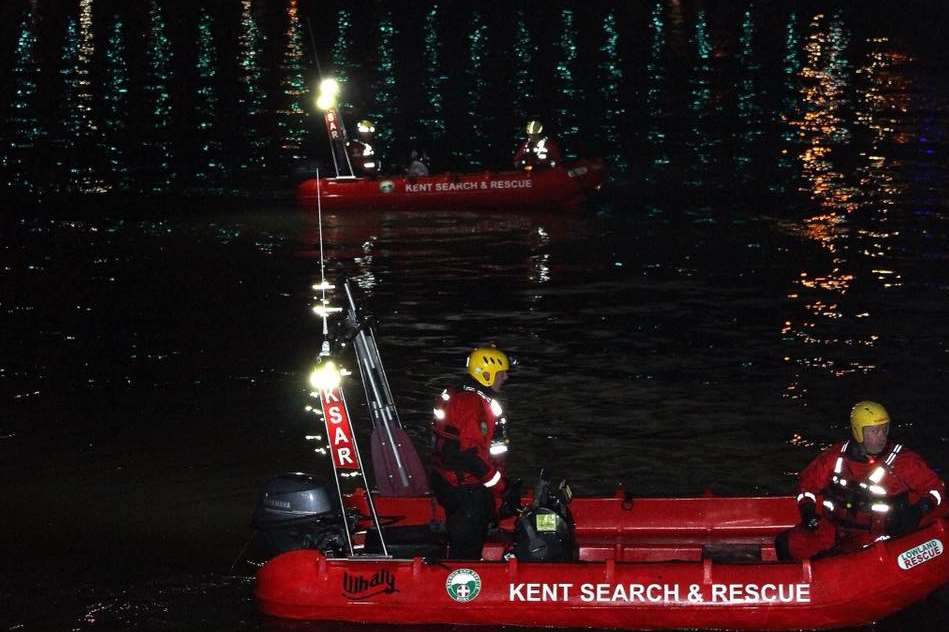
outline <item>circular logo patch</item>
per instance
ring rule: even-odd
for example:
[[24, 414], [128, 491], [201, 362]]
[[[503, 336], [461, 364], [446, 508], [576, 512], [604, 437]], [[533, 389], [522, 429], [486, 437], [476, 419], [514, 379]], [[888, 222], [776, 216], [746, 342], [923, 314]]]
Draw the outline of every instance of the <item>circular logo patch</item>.
[[445, 587], [449, 597], [455, 601], [463, 603], [474, 600], [480, 592], [481, 588], [481, 579], [477, 572], [470, 569], [462, 568], [456, 570], [449, 574], [446, 580]]
[[379, 188], [381, 192], [386, 193], [390, 193], [395, 189], [395, 185], [393, 181], [389, 180], [384, 180], [379, 183]]

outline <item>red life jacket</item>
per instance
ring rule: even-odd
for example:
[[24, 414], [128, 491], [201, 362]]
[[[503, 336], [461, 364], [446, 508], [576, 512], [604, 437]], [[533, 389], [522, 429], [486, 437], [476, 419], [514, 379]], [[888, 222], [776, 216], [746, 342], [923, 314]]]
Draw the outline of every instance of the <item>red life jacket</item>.
[[371, 145], [361, 140], [351, 140], [347, 142], [346, 146], [353, 169], [360, 174], [369, 176], [376, 175], [379, 171], [379, 165], [378, 158], [375, 154]]
[[907, 502], [910, 489], [899, 475], [893, 474], [894, 464], [903, 448], [902, 444], [893, 444], [887, 452], [877, 457], [868, 457], [864, 462], [848, 458], [846, 452], [849, 442], [844, 442], [826, 486], [822, 492], [824, 514], [843, 527], [870, 531], [873, 536], [884, 533], [886, 521], [896, 502]]
[[529, 138], [523, 141], [516, 151], [513, 159], [515, 168], [543, 168], [556, 166], [561, 160], [561, 152], [558, 144], [551, 138], [545, 136], [537, 138]]
[[500, 463], [491, 455], [491, 444], [496, 430], [503, 421], [503, 412], [498, 401], [479, 389], [468, 385], [455, 389], [446, 389], [435, 403], [432, 429], [434, 437], [432, 469], [452, 486], [481, 484], [487, 487], [494, 487], [502, 478]]

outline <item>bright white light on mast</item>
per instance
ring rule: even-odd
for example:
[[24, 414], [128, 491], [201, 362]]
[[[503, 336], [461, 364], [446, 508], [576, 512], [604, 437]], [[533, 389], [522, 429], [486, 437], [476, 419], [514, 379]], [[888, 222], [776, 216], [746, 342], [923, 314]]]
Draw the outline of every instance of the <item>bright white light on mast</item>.
[[319, 84], [318, 95], [316, 101], [316, 107], [323, 111], [327, 111], [336, 107], [337, 98], [340, 92], [340, 87], [338, 82], [333, 78], [325, 78]]
[[328, 361], [319, 364], [311, 373], [309, 377], [309, 383], [311, 387], [320, 392], [332, 390], [338, 387], [341, 381], [341, 374], [339, 370], [332, 361]]
[[319, 85], [319, 90], [320, 94], [325, 94], [336, 98], [340, 92], [340, 88], [339, 84], [335, 78], [329, 77], [321, 81]]

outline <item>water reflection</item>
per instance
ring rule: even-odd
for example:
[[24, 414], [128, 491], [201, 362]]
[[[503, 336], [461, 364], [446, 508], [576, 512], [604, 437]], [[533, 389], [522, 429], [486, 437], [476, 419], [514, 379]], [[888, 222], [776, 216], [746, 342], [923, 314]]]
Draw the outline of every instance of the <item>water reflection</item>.
[[12, 192], [35, 194], [38, 190], [36, 175], [32, 172], [39, 166], [35, 164], [36, 143], [47, 134], [36, 113], [37, 95], [37, 79], [40, 69], [37, 62], [36, 33], [38, 19], [35, 4], [29, 10], [24, 11], [17, 40], [12, 71], [13, 93], [9, 123], [14, 137], [3, 144], [0, 164], [6, 164], [9, 175], [7, 183]]
[[463, 144], [452, 144], [452, 155], [455, 163], [471, 168], [479, 164], [487, 149], [488, 137], [487, 133], [488, 125], [485, 115], [486, 92], [485, 66], [488, 49], [487, 36], [487, 27], [479, 10], [473, 9], [471, 15], [466, 39], [467, 47], [467, 62], [464, 73], [466, 94], [464, 127], [471, 141], [466, 148]]
[[533, 242], [531, 249], [533, 251], [539, 251], [529, 256], [529, 281], [532, 285], [541, 286], [551, 281], [550, 257], [550, 253], [546, 251], [550, 243], [550, 235], [544, 227], [541, 225], [536, 227], [532, 234]]
[[302, 148], [308, 134], [306, 122], [306, 106], [305, 99], [307, 94], [304, 77], [305, 60], [303, 28], [296, 0], [289, 0], [286, 11], [287, 29], [284, 34], [285, 44], [281, 61], [282, 79], [280, 90], [281, 105], [276, 112], [276, 122], [281, 134], [279, 152], [284, 164], [289, 165], [305, 158]]
[[[263, 47], [264, 39], [255, 14], [253, 0], [241, 0], [239, 43], [239, 81], [240, 89], [238, 101], [243, 118], [240, 131], [244, 138], [244, 153], [241, 157], [240, 171], [246, 174], [255, 172], [267, 166], [266, 159], [263, 119], [265, 114], [264, 69], [265, 64]], [[155, 102], [168, 102], [167, 111], [160, 114], [156, 106], [155, 119], [167, 119], [170, 115], [170, 100], [168, 96], [170, 76], [170, 46], [165, 30], [164, 19], [158, 10], [152, 9], [160, 22], [153, 23], [154, 36], [150, 45], [152, 64], [155, 75]], [[164, 164], [172, 165], [172, 159], [165, 147], [170, 146], [164, 138], [160, 142], [164, 173], [168, 172]], [[160, 184], [162, 189], [171, 184], [167, 181]], [[170, 123], [162, 123], [166, 129]]]
[[909, 83], [903, 72], [910, 59], [904, 54], [894, 50], [886, 37], [870, 37], [866, 42], [867, 50], [865, 63], [856, 71], [859, 80], [857, 106], [855, 113], [856, 123], [869, 133], [868, 149], [859, 153], [863, 161], [856, 167], [856, 176], [862, 196], [862, 206], [870, 227], [859, 227], [856, 232], [864, 243], [862, 252], [874, 261], [871, 272], [883, 288], [894, 288], [902, 285], [902, 277], [886, 259], [892, 258], [893, 242], [898, 233], [898, 228], [891, 228], [894, 219], [889, 216], [908, 188], [899, 170], [901, 159], [889, 153], [913, 140], [913, 134], [903, 121], [909, 106]]
[[735, 146], [736, 171], [739, 181], [748, 182], [754, 176], [750, 169], [759, 141], [763, 134], [762, 117], [762, 109], [759, 102], [761, 98], [756, 85], [760, 66], [756, 60], [754, 47], [755, 41], [755, 25], [750, 7], [745, 12], [742, 20], [739, 41], [738, 61], [740, 77], [737, 88], [737, 115], [738, 131]]
[[[802, 310], [786, 322], [781, 333], [796, 349], [786, 359], [798, 367], [785, 395], [796, 398], [805, 395], [805, 372], [812, 368], [839, 378], [878, 371], [879, 364], [874, 351], [882, 337], [899, 333], [879, 314], [880, 292], [896, 289], [904, 282], [895, 264], [893, 250], [900, 231], [893, 226], [892, 212], [907, 190], [898, 169], [898, 158], [887, 154], [910, 140], [907, 132], [908, 86], [902, 72], [909, 59], [895, 50], [885, 38], [867, 38], [865, 58], [854, 73], [847, 57], [851, 39], [839, 15], [829, 20], [819, 13], [810, 22], [802, 70], [802, 115], [792, 122], [798, 133], [801, 182], [819, 210], [798, 224], [799, 232], [820, 246], [829, 258], [829, 265], [815, 265], [820, 259], [810, 259], [789, 293], [789, 299]], [[846, 96], [854, 89], [859, 96], [852, 105]], [[856, 165], [842, 157], [859, 155]], [[852, 108], [852, 122], [847, 113]]]
[[354, 109], [352, 98], [357, 91], [356, 86], [352, 83], [358, 73], [359, 65], [353, 61], [351, 49], [352, 43], [352, 9], [346, 5], [338, 7], [335, 15], [336, 35], [330, 54], [331, 74], [343, 85], [349, 88], [342, 91], [338, 105], [340, 112], [345, 117], [352, 114]]
[[376, 124], [375, 142], [378, 147], [377, 153], [382, 156], [382, 160], [392, 160], [392, 149], [395, 142], [395, 129], [398, 119], [396, 115], [398, 106], [396, 102], [395, 43], [398, 32], [394, 23], [391, 9], [385, 8], [380, 4], [378, 8], [380, 13], [376, 30], [376, 57], [375, 77], [372, 83], [373, 103], [369, 111], [370, 119]]
[[[222, 127], [219, 119], [220, 111], [216, 86], [217, 64], [218, 60], [212, 32], [212, 20], [207, 10], [202, 9], [198, 29], [196, 71], [198, 76], [195, 92], [195, 133], [199, 143], [199, 155], [194, 176], [195, 181], [213, 189], [221, 187], [227, 176], [227, 171], [224, 161], [224, 151], [221, 139]], [[297, 147], [301, 143], [303, 139], [297, 139]], [[288, 145], [293, 141], [288, 138]]]
[[647, 142], [650, 147], [651, 161], [653, 169], [647, 171], [647, 178], [654, 180], [658, 171], [664, 169], [670, 161], [666, 145], [666, 131], [663, 103], [665, 88], [665, 67], [663, 63], [665, 44], [664, 2], [659, 1], [654, 4], [649, 21], [649, 28], [651, 35], [650, 51], [646, 69], [647, 73], [646, 107], [648, 118]]
[[128, 126], [128, 95], [129, 79], [125, 53], [125, 29], [123, 20], [117, 15], [113, 17], [112, 28], [107, 42], [105, 71], [106, 91], [103, 100], [103, 118], [104, 152], [110, 179], [116, 189], [124, 191], [130, 187], [127, 164], [126, 145]]
[[721, 109], [718, 105], [712, 105], [711, 68], [712, 48], [704, 9], [700, 9], [696, 15], [694, 31], [691, 40], [695, 59], [689, 79], [690, 96], [689, 107], [692, 122], [689, 131], [689, 147], [694, 156], [688, 163], [686, 171], [686, 184], [698, 187], [703, 185], [709, 169], [713, 162], [712, 152], [718, 143], [716, 135], [710, 132], [713, 115], [712, 108]]
[[98, 189], [97, 176], [92, 162], [94, 154], [88, 150], [94, 145], [98, 130], [93, 117], [93, 99], [89, 77], [91, 60], [94, 52], [94, 40], [92, 36], [92, 22], [91, 3], [87, 0], [80, 5], [81, 15], [79, 21], [71, 17], [67, 20], [65, 41], [63, 45], [61, 74], [63, 81], [63, 93], [59, 107], [61, 132], [59, 142], [62, 151], [58, 153], [56, 165], [64, 181], [59, 184], [60, 188], [92, 192]]
[[629, 166], [626, 159], [624, 125], [624, 120], [627, 114], [621, 91], [623, 79], [622, 61], [620, 57], [618, 44], [619, 36], [616, 20], [615, 11], [610, 10], [603, 18], [603, 42], [600, 47], [601, 60], [598, 66], [598, 84], [600, 88], [601, 119], [600, 136], [602, 143], [607, 147], [606, 154], [607, 162], [614, 173], [626, 174]]
[[[93, 0], [80, 0], [79, 13], [78, 46], [76, 50], [75, 83], [75, 103], [77, 110], [77, 119], [80, 123], [78, 130], [81, 144], [86, 148], [91, 148], [98, 142], [100, 135], [94, 110], [95, 97], [92, 84], [92, 65], [95, 52], [95, 40], [93, 28]], [[77, 170], [70, 173], [73, 179], [72, 183], [78, 190], [86, 192], [102, 191], [103, 184], [96, 165], [88, 158], [85, 163], [77, 166]]]
[[447, 76], [443, 67], [439, 4], [435, 2], [427, 12], [425, 17], [424, 58], [425, 82], [424, 80], [425, 100], [422, 106], [423, 114], [420, 121], [430, 143], [430, 150], [441, 147], [446, 137], [446, 127], [444, 117], [444, 100], [443, 91]]
[[555, 79], [557, 84], [555, 90], [557, 104], [554, 110], [555, 132], [561, 136], [565, 158], [576, 157], [578, 148], [577, 143], [579, 135], [578, 112], [583, 111], [584, 98], [577, 88], [575, 77], [577, 60], [577, 32], [573, 10], [565, 7], [561, 12], [561, 25], [558, 43], [558, 57], [555, 69]]
[[803, 373], [812, 368], [836, 374], [841, 370], [832, 356], [834, 347], [842, 342], [837, 328], [827, 322], [842, 318], [841, 303], [853, 280], [853, 274], [848, 271], [848, 260], [844, 241], [848, 232], [847, 215], [856, 208], [855, 190], [845, 184], [845, 176], [832, 160], [834, 147], [850, 140], [850, 133], [843, 119], [845, 93], [850, 84], [846, 53], [847, 38], [837, 21], [828, 22], [821, 13], [812, 19], [808, 29], [801, 87], [802, 117], [791, 122], [797, 129], [800, 143], [798, 157], [803, 187], [821, 211], [804, 220], [800, 226], [802, 234], [820, 244], [831, 256], [830, 269], [802, 270], [787, 298], [803, 310], [798, 316], [788, 319], [780, 332], [785, 340], [792, 341], [794, 351], [785, 359], [795, 364], [794, 378], [786, 389], [785, 397], [800, 398], [805, 396], [806, 388], [802, 386]]
[[776, 175], [769, 184], [769, 191], [782, 194], [795, 189], [793, 185], [797, 178], [797, 157], [799, 145], [798, 126], [793, 123], [801, 119], [801, 89], [798, 82], [801, 68], [800, 51], [800, 38], [798, 32], [797, 12], [790, 11], [784, 29], [784, 47], [782, 72], [784, 76], [784, 83], [779, 115], [776, 169]]
[[513, 133], [515, 139], [522, 134], [524, 122], [532, 116], [536, 87], [534, 67], [537, 54], [537, 47], [532, 38], [524, 9], [518, 9], [516, 16], [516, 30], [514, 42], [514, 67], [512, 91], [512, 102], [514, 117], [514, 126]]
[[[831, 120], [843, 111], [807, 112], [831, 119], [806, 119], [796, 103], [813, 97], [798, 89], [800, 81], [817, 91], [833, 87], [806, 73], [846, 74], [828, 57], [849, 46], [837, 25], [845, 18], [814, 17], [826, 41], [808, 38], [810, 69], [802, 70], [800, 30], [808, 25], [797, 9], [785, 13], [754, 4], [735, 12], [712, 11], [704, 5], [654, 0], [641, 9], [604, 5], [587, 12], [570, 3], [497, 12], [474, 6], [460, 10], [435, 1], [406, 16], [383, 3], [323, 6], [284, 0], [276, 13], [251, 0], [231, 3], [225, 13], [196, 9], [181, 25], [162, 2], [149, 0], [135, 19], [92, 11], [94, 0], [81, 0], [60, 25], [49, 26], [26, 11], [11, 61], [14, 96], [4, 160], [12, 189], [26, 192], [55, 185], [56, 190], [135, 189], [161, 192], [182, 184], [221, 192], [229, 177], [250, 188], [268, 178], [266, 186], [285, 186], [287, 166], [311, 149], [308, 159], [326, 160], [323, 136], [308, 137], [305, 130], [304, 41], [302, 18], [313, 17], [315, 43], [329, 48], [326, 68], [344, 83], [340, 107], [349, 122], [367, 115], [376, 119], [379, 152], [398, 161], [409, 145], [450, 151], [456, 167], [482, 168], [508, 161], [508, 133], [519, 135], [526, 119], [543, 119], [569, 152], [606, 155], [617, 174], [627, 172], [630, 156], [647, 165], [646, 178], [654, 182], [675, 160], [693, 186], [704, 186], [723, 146], [733, 149], [734, 167], [743, 182], [757, 176], [763, 165], [780, 173], [766, 181], [776, 193], [793, 189], [787, 169], [802, 162], [794, 145], [802, 131], [810, 135], [805, 171], [833, 182], [824, 185], [842, 191], [839, 170], [828, 167], [827, 142], [815, 143], [813, 126], [829, 125], [839, 132], [848, 130]], [[57, 73], [38, 74], [45, 61], [36, 57], [52, 45], [61, 49]], [[784, 142], [776, 166], [768, 111], [780, 110], [779, 134]], [[785, 86], [771, 99], [770, 79], [783, 71]], [[44, 113], [38, 95], [63, 95]], [[30, 174], [32, 160], [40, 165], [39, 184]], [[185, 55], [175, 48], [180, 37], [189, 49]], [[104, 151], [88, 151], [86, 145], [102, 142]], [[52, 141], [35, 148], [49, 128]]]

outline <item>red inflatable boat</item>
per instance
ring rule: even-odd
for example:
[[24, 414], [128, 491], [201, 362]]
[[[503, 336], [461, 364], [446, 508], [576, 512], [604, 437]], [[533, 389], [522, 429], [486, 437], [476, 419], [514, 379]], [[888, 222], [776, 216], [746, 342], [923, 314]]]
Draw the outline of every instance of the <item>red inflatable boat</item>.
[[389, 557], [372, 556], [373, 530], [368, 528], [366, 495], [360, 491], [343, 498], [353, 517], [360, 515], [353, 540], [363, 554], [333, 559], [313, 549], [288, 551], [270, 560], [257, 573], [256, 598], [262, 612], [285, 618], [407, 624], [466, 624], [661, 629], [665, 628], [795, 630], [855, 626], [878, 620], [922, 598], [949, 580], [949, 555], [944, 554], [949, 522], [945, 516], [930, 519], [912, 534], [877, 542], [862, 550], [805, 562], [777, 562], [772, 539], [798, 520], [794, 499], [783, 497], [731, 498], [720, 497], [639, 499], [626, 497], [575, 498], [570, 506], [574, 528], [573, 562], [525, 562], [504, 554], [510, 547], [511, 518], [486, 543], [481, 562], [438, 559], [444, 552], [442, 537], [434, 527], [443, 517], [429, 497], [374, 497]]
[[[421, 177], [396, 176], [369, 178], [321, 178], [319, 184], [323, 210], [328, 212], [370, 210], [436, 210], [569, 209], [582, 205], [590, 194], [601, 187], [606, 175], [606, 164], [600, 159], [583, 159], [564, 163], [553, 168], [533, 171], [489, 171], [465, 173], [445, 173]], [[297, 204], [302, 210], [316, 209], [317, 179], [311, 178], [299, 183], [297, 190]]]

